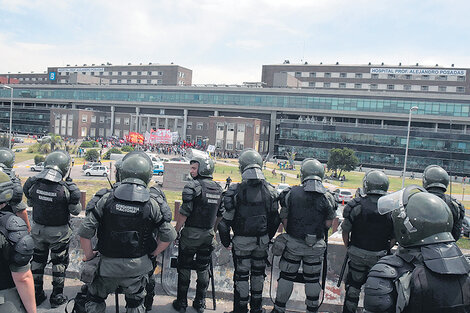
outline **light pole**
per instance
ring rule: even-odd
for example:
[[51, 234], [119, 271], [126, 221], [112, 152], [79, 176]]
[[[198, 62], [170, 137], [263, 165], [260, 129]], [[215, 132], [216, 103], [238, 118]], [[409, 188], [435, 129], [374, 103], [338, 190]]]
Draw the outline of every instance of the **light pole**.
[[3, 85], [2, 88], [6, 89], [10, 89], [10, 108], [9, 125], [9, 149], [11, 149], [11, 144], [12, 138], [11, 134], [12, 128], [12, 118], [13, 100], [13, 88], [9, 86], [5, 85]]
[[402, 183], [402, 188], [404, 188], [405, 182], [406, 173], [407, 159], [408, 154], [409, 140], [411, 124], [411, 118], [412, 112], [418, 110], [418, 106], [414, 106], [410, 108], [409, 113], [408, 127], [407, 132], [407, 136], [405, 154], [404, 165]]

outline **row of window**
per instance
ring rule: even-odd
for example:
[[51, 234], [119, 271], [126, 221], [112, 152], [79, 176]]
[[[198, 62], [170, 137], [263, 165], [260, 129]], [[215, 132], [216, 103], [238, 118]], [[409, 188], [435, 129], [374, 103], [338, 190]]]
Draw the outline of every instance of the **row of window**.
[[[273, 108], [291, 108], [325, 110], [342, 110], [351, 111], [408, 114], [411, 107], [418, 106], [419, 110], [414, 114], [425, 115], [454, 116], [469, 117], [470, 103], [447, 100], [438, 101], [426, 100], [396, 99], [372, 98], [367, 97], [359, 98], [351, 98], [343, 96], [331, 97], [308, 95], [263, 94], [223, 93], [196, 92], [148, 91], [107, 90], [97, 89], [42, 89], [18, 87], [14, 89], [14, 97], [21, 98], [55, 99], [80, 101], [85, 100], [99, 101], [142, 102], [189, 103], [194, 104], [255, 106]], [[9, 90], [0, 89], [0, 98], [10, 98]]]
[[[407, 169], [418, 169], [422, 172], [429, 164], [435, 164], [440, 166], [454, 173], [468, 173], [470, 170], [470, 161], [441, 159], [430, 157], [420, 157], [408, 155], [407, 162]], [[395, 167], [399, 168], [403, 166], [404, 159], [404, 155], [400, 155], [366, 152], [356, 151], [355, 153], [359, 160], [359, 163], [365, 165], [371, 165], [382, 168], [385, 167]], [[325, 149], [313, 147], [302, 147], [296, 146], [295, 149], [297, 158], [315, 158], [325, 162], [328, 160], [329, 153], [329, 149]], [[287, 146], [279, 145], [277, 148], [275, 153], [279, 155], [284, 155], [292, 150], [292, 146]]]
[[[295, 77], [299, 78], [302, 77], [318, 78], [316, 77], [333, 78], [337, 77], [342, 78], [351, 78], [360, 79], [364, 78], [377, 79], [397, 79], [414, 80], [412, 79], [429, 80], [433, 79], [440, 81], [454, 80], [449, 78], [454, 76], [442, 75], [413, 75], [407, 74], [401, 75], [391, 74], [361, 73], [357, 73], [333, 72], [335, 73], [327, 72], [323, 73], [311, 72], [295, 72]], [[466, 81], [466, 76], [460, 75], [456, 77], [456, 81]]]
[[[126, 118], [116, 117], [115, 118], [115, 124], [117, 125], [121, 124], [121, 119], [125, 120], [124, 121], [124, 125], [129, 125], [130, 123], [130, 118], [124, 117]], [[105, 123], [105, 121], [108, 122], [110, 121], [110, 117], [109, 117], [102, 115], [100, 116], [99, 117], [99, 123]], [[81, 119], [83, 123], [88, 121], [88, 115], [84, 114], [83, 114]], [[97, 116], [93, 115], [91, 117], [91, 123], [96, 123], [97, 118], [95, 117]]]
[[449, 92], [453, 91], [459, 93], [465, 93], [465, 87], [459, 86], [454, 87], [440, 86], [414, 85], [402, 85], [386, 84], [388, 85], [380, 84], [346, 83], [344, 82], [337, 83], [323, 82], [308, 82], [308, 87], [331, 88], [343, 88], [366, 89], [376, 90], [380, 89], [393, 90], [416, 91], [430, 91], [445, 92]]
[[[389, 147], [406, 148], [406, 136], [386, 135], [363, 133], [339, 132], [332, 132], [321, 130], [297, 129], [290, 129], [280, 128], [280, 139], [291, 139], [318, 142], [331, 142], [347, 144], [368, 145]], [[449, 151], [465, 153], [470, 153], [470, 144], [462, 141], [454, 141], [434, 139], [419, 137], [410, 137], [409, 144], [409, 149], [414, 149], [438, 151]]]
[[[114, 72], [110, 71], [108, 72], [82, 72], [83, 75], [100, 76], [120, 76], [124, 75], [131, 76], [140, 76], [145, 75], [149, 76], [153, 75], [156, 76], [163, 76], [163, 72], [161, 71], [153, 71], [155, 72], [149, 71], [144, 71], [146, 72], [138, 71], [130, 71], [124, 72], [120, 71]], [[58, 72], [59, 76], [69, 76], [71, 72]]]

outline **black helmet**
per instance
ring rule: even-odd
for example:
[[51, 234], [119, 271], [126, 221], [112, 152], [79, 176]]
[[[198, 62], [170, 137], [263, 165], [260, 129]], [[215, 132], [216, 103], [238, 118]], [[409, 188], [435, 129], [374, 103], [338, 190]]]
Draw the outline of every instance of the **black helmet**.
[[70, 164], [71, 160], [70, 155], [65, 151], [61, 150], [57, 150], [49, 154], [46, 158], [44, 162], [44, 166], [45, 168], [42, 172], [37, 175], [38, 178], [42, 178], [53, 182], [57, 182], [61, 180], [66, 175], [70, 168]]
[[1, 167], [3, 163], [3, 166], [10, 169], [13, 168], [15, 159], [15, 155], [12, 150], [4, 147], [0, 147], [0, 165]]
[[153, 171], [152, 162], [149, 163], [147, 159], [141, 155], [137, 154], [134, 154], [122, 160], [122, 167], [120, 171], [120, 178], [123, 183], [131, 183], [143, 185], [147, 186], [151, 179]]
[[367, 172], [363, 179], [363, 189], [366, 194], [375, 194], [384, 195], [387, 193], [389, 186], [389, 180], [387, 176], [381, 171], [377, 170], [372, 170]]
[[11, 180], [8, 175], [2, 172], [0, 172], [0, 203], [4, 203], [7, 202], [12, 199], [13, 195], [13, 190], [14, 186]]
[[306, 180], [315, 180], [322, 181], [325, 172], [324, 167], [318, 160], [311, 158], [307, 158], [302, 161], [300, 172], [300, 178], [302, 183]]
[[446, 190], [449, 183], [449, 176], [447, 172], [441, 167], [437, 165], [430, 165], [425, 168], [425, 169], [423, 173], [423, 179], [422, 177], [423, 187], [426, 189], [433, 187], [437, 187]]
[[187, 154], [190, 160], [190, 163], [198, 163], [198, 176], [213, 178], [214, 164], [213, 160], [209, 158], [209, 156], [205, 153], [199, 150], [193, 149], [188, 149]]
[[444, 201], [438, 197], [428, 192], [419, 186], [413, 185], [378, 199], [378, 209], [381, 214], [385, 214], [391, 211], [394, 227], [395, 237], [402, 247], [408, 247], [424, 245], [434, 243], [455, 241], [451, 233], [453, 223], [453, 219], [450, 210]]
[[250, 148], [242, 151], [242, 152], [239, 158], [239, 169], [242, 174], [242, 179], [265, 179], [263, 172], [262, 173], [263, 160], [260, 154], [255, 150]]

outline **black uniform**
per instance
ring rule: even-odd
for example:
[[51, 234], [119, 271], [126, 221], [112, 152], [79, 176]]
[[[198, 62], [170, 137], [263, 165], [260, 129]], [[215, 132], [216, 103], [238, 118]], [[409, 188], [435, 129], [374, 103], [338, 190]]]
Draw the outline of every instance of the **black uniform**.
[[393, 255], [382, 258], [371, 270], [365, 286], [365, 292], [364, 305], [366, 312], [396, 312], [425, 313], [470, 312], [470, 265], [454, 242], [448, 243], [436, 243], [413, 248], [401, 248]]
[[355, 198], [346, 205], [343, 211], [344, 221], [342, 224], [342, 231], [350, 234], [350, 242], [348, 247], [349, 267], [348, 274], [346, 280], [346, 292], [343, 312], [356, 312], [362, 285], [366, 282], [368, 271], [376, 264], [379, 259], [387, 254], [390, 248], [390, 242], [393, 237], [393, 226], [391, 214], [381, 215], [377, 209], [377, 204], [378, 198], [382, 195], [370, 194], [368, 196]]

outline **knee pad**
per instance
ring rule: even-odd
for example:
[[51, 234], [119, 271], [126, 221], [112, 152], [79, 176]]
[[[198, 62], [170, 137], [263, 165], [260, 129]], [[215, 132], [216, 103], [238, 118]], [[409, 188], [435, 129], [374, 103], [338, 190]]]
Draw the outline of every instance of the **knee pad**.
[[280, 279], [286, 279], [284, 280], [295, 282], [297, 274], [297, 272], [295, 273], [290, 273], [281, 271], [280, 274], [279, 280]]
[[144, 299], [133, 299], [125, 297], [126, 303], [126, 308], [136, 308], [140, 306], [143, 302]]
[[193, 256], [189, 254], [187, 254], [181, 253], [178, 257], [177, 263], [177, 267], [181, 269], [192, 269], [193, 261]]
[[262, 266], [251, 266], [251, 270], [252, 276], [261, 276], [265, 277], [266, 276], [265, 273], [266, 265]]
[[48, 251], [46, 250], [42, 250], [34, 249], [33, 256], [33, 261], [39, 263], [47, 263], [48, 253]]

